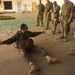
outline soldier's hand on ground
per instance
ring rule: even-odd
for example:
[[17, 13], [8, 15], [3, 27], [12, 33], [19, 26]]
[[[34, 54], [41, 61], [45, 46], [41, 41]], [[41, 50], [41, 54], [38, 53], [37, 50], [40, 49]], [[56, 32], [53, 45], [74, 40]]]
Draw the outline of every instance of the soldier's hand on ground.
[[0, 40], [0, 45], [2, 45], [2, 40]]

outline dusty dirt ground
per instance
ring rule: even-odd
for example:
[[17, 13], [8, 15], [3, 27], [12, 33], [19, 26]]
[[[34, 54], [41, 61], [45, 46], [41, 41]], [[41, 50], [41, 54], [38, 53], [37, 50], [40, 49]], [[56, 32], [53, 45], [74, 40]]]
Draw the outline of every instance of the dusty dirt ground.
[[[57, 32], [59, 31], [58, 29], [57, 31], [55, 35], [52, 35], [51, 32], [51, 28], [48, 30], [46, 30], [46, 33], [33, 38], [33, 39], [35, 42], [35, 44], [43, 46], [45, 49], [51, 56], [59, 58], [59, 62], [54, 64], [48, 64], [44, 56], [43, 56], [39, 53], [34, 52], [34, 53], [31, 54], [31, 57], [34, 62], [41, 68], [41, 70], [33, 74], [34, 75], [75, 75], [75, 56], [69, 55], [66, 54], [66, 53], [70, 48], [74, 47], [74, 42], [73, 33], [75, 21], [71, 24], [71, 30], [69, 34], [69, 38], [68, 36], [69, 41], [67, 42], [63, 42], [63, 40], [58, 40], [57, 38], [61, 36], [61, 34]], [[24, 58], [20, 52], [18, 52], [18, 49], [14, 48], [14, 45], [13, 47], [14, 44], [10, 44], [12, 45], [0, 45], [0, 75], [11, 75], [9, 74], [14, 75], [30, 75], [29, 73], [30, 67], [26, 62]], [[11, 35], [10, 35], [5, 31], [0, 31], [0, 39], [3, 40], [4, 40], [10, 37]], [[38, 26], [40, 27], [30, 27], [29, 30], [34, 31], [41, 31], [45, 30], [44, 27]], [[17, 30], [14, 30], [11, 32], [9, 32], [13, 35]], [[24, 14], [20, 14], [23, 15], [20, 17], [24, 16]], [[60, 25], [58, 27], [59, 30], [60, 28]], [[12, 15], [15, 16], [15, 14]], [[16, 15], [18, 15], [17, 13]]]

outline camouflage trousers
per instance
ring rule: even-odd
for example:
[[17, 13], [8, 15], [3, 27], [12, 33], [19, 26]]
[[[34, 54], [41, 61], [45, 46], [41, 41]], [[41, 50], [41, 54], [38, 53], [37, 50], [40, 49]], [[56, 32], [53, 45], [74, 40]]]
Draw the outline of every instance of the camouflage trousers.
[[47, 54], [44, 49], [44, 48], [40, 46], [34, 45], [34, 47], [28, 50], [23, 48], [22, 51], [23, 51], [23, 55], [25, 59], [27, 62], [28, 63], [32, 61], [30, 57], [30, 53], [35, 51], [40, 53], [44, 56], [48, 55]]
[[47, 14], [46, 16], [45, 14], [45, 20], [47, 27], [48, 29], [49, 27], [49, 23], [51, 19], [51, 14]]
[[40, 21], [42, 26], [43, 26], [43, 15], [37, 15], [37, 25], [40, 25]]
[[69, 23], [65, 20], [66, 21], [62, 21], [61, 24], [61, 32], [63, 37], [64, 35], [64, 38], [67, 38], [68, 36], [69, 31], [70, 33], [70, 23]]
[[55, 32], [58, 24], [58, 18], [54, 18], [52, 21], [53, 26], [52, 24], [53, 32]]

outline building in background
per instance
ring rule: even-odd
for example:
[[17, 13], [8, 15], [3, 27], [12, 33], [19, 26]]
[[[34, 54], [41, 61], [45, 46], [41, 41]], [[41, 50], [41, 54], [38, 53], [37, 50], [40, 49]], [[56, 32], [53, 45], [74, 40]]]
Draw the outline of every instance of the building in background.
[[[36, 7], [38, 3], [38, 0], [0, 0], [0, 12], [13, 12], [17, 13], [28, 12], [36, 12]], [[46, 3], [44, 1], [46, 0], [43, 0], [43, 3]]]
[[[18, 13], [27, 12], [31, 12], [35, 13], [36, 11], [36, 7], [38, 3], [39, 0], [0, 0], [0, 12], [13, 12]], [[63, 0], [49, 0], [53, 2], [53, 1], [57, 1], [57, 3], [61, 6], [62, 6]], [[45, 6], [46, 1], [47, 0], [42, 0], [42, 2]], [[74, 2], [75, 2], [75, 0], [71, 0]]]

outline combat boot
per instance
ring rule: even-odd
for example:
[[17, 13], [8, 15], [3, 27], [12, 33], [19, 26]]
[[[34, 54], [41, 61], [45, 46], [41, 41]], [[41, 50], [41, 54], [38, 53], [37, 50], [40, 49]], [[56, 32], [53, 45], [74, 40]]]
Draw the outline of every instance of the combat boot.
[[47, 30], [49, 30], [49, 27], [44, 28]]
[[30, 64], [31, 70], [28, 72], [31, 74], [37, 71], [38, 69], [37, 65], [36, 65], [32, 62], [28, 63]]
[[68, 51], [67, 54], [71, 55], [75, 55], [75, 51]]
[[44, 27], [42, 24], [41, 27]]
[[59, 37], [59, 39], [64, 39], [64, 36], [60, 36], [62, 37]]
[[35, 25], [38, 26], [40, 25]]
[[55, 31], [53, 31], [52, 34], [53, 36], [55, 33]]
[[67, 42], [69, 40], [66, 38], [64, 38], [64, 42]]
[[41, 27], [45, 27], [43, 25], [43, 21], [41, 21]]
[[75, 49], [73, 48], [72, 48], [66, 53], [70, 55], [75, 55]]
[[67, 42], [69, 40], [65, 39], [64, 38], [64, 42]]
[[58, 33], [61, 33], [61, 31], [58, 31]]
[[54, 58], [49, 56], [46, 56], [46, 57], [48, 64], [57, 62], [58, 60], [58, 58]]

